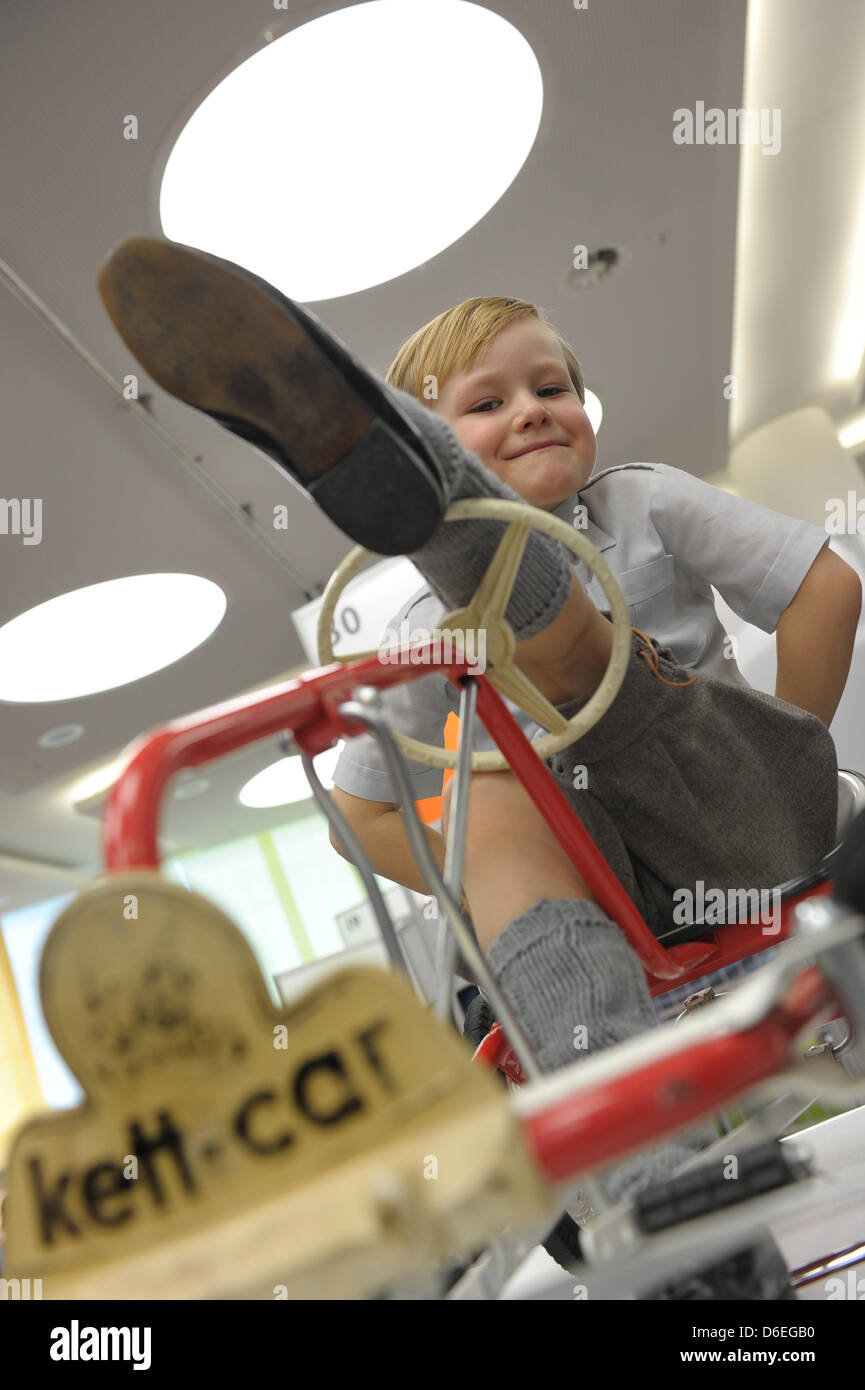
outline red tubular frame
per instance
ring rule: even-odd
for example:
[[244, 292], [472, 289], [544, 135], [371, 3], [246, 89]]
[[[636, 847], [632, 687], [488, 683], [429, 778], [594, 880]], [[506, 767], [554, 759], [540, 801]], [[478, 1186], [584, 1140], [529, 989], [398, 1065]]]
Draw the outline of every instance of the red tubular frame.
[[741, 1032], [692, 1044], [685, 1052], [638, 1067], [626, 1076], [583, 1090], [522, 1120], [523, 1131], [538, 1168], [551, 1181], [565, 1181], [575, 1175], [575, 1156], [579, 1154], [580, 1171], [606, 1166], [630, 1151], [657, 1141], [671, 1131], [696, 1123], [701, 1117], [722, 1107], [732, 1097], [783, 1068], [795, 1037], [826, 1007], [835, 1008], [835, 997], [817, 968], [810, 967], [799, 976], [762, 1022]]
[[[818, 969], [805, 969], [763, 1022], [743, 1032], [698, 1043], [683, 1053], [636, 1068], [627, 1075], [578, 1092], [520, 1121], [539, 1171], [551, 1181], [567, 1180], [697, 1120], [783, 1066], [795, 1036], [824, 1010], [838, 1011], [838, 1001]], [[342, 738], [367, 732], [365, 725], [338, 714], [360, 684], [384, 689], [443, 670], [455, 684], [470, 671], [470, 663], [419, 660], [417, 664], [383, 664], [373, 657], [343, 665], [336, 663], [260, 693], [221, 704], [143, 735], [131, 746], [129, 759], [107, 802], [103, 823], [103, 849], [108, 872], [121, 872], [137, 867], [158, 868], [157, 825], [161, 797], [168, 780], [182, 768], [197, 766], [256, 741], [290, 729], [298, 746], [313, 756]], [[692, 979], [698, 964], [709, 970], [780, 943], [790, 930], [792, 909], [801, 898], [831, 891], [825, 883], [783, 905], [781, 930], [769, 940], [759, 924], [736, 927], [736, 947], [695, 941], [666, 950], [654, 937], [488, 678], [478, 675], [477, 713], [598, 902], [620, 927], [645, 968], [653, 994], [670, 989], [670, 982]], [[479, 1063], [496, 1066], [508, 1047], [500, 1029], [491, 1046], [475, 1055]], [[423, 643], [416, 650], [431, 659], [431, 643]]]

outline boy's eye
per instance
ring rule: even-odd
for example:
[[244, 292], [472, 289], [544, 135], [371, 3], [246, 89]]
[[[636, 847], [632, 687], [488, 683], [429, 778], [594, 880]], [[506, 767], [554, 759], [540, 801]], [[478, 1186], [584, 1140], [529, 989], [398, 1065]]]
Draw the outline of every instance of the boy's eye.
[[[550, 387], [540, 388], [539, 394], [543, 394], [546, 391], [553, 391], [559, 393], [561, 393], [567, 389], [559, 386], [548, 386]], [[481, 410], [483, 406], [495, 404], [493, 400], [489, 400], [481, 403], [472, 409], [469, 413], [474, 413]]]

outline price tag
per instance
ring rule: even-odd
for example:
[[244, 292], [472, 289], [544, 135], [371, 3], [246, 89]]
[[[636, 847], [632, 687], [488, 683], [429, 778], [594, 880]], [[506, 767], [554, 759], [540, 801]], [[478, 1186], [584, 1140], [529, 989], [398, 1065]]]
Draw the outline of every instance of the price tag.
[[[385, 630], [410, 596], [425, 586], [426, 582], [414, 565], [404, 556], [387, 558], [361, 571], [346, 587], [336, 607], [331, 633], [331, 639], [335, 656], [376, 649]], [[292, 618], [308, 660], [315, 668], [320, 665], [317, 648], [317, 625], [323, 599], [319, 598], [292, 612]]]

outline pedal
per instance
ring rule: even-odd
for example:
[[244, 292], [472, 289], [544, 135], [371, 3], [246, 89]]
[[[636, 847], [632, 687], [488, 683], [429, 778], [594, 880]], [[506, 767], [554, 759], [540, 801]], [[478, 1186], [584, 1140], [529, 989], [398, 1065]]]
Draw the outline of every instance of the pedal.
[[[664, 1183], [654, 1185], [633, 1198], [632, 1220], [637, 1229], [647, 1236], [718, 1210], [729, 1207], [811, 1176], [811, 1164], [801, 1156], [790, 1156], [776, 1140], [754, 1146], [741, 1154], [723, 1155]], [[730, 1171], [731, 1161], [736, 1166]]]

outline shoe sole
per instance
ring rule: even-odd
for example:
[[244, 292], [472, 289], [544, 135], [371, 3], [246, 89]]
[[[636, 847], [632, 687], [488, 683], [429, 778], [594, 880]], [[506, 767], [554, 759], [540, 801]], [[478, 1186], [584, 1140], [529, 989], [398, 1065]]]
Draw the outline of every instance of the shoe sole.
[[99, 270], [98, 290], [117, 332], [152, 379], [165, 390], [264, 452], [304, 489], [340, 529], [362, 546], [385, 555], [410, 553], [425, 543], [437, 528], [446, 507], [439, 468], [418, 431], [350, 352], [316, 317], [243, 268], [180, 243], [135, 236], [120, 242]]

